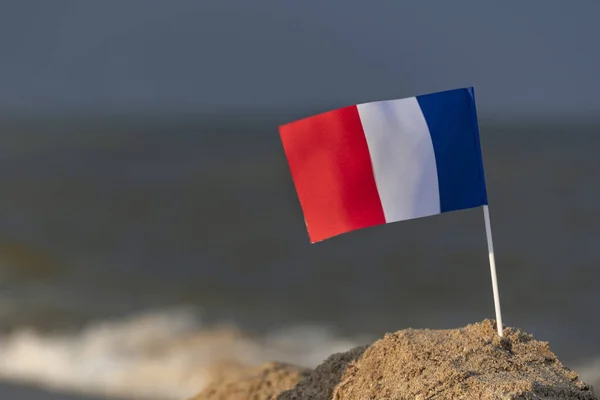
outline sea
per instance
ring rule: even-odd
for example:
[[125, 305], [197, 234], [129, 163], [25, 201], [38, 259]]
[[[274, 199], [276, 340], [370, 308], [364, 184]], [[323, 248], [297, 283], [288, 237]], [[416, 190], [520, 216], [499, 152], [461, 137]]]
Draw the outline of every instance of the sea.
[[[304, 114], [242, 113], [233, 115], [48, 116], [0, 118], [0, 399], [51, 400], [101, 399], [184, 400], [199, 392], [219, 369], [274, 360], [313, 367], [330, 355], [373, 340], [385, 333], [407, 328], [453, 328], [495, 317], [483, 215], [477, 208], [355, 231], [311, 245], [276, 127]], [[586, 381], [600, 385], [600, 182], [600, 122], [555, 120], [479, 120], [504, 324], [522, 329], [547, 342], [566, 365], [578, 371]]]

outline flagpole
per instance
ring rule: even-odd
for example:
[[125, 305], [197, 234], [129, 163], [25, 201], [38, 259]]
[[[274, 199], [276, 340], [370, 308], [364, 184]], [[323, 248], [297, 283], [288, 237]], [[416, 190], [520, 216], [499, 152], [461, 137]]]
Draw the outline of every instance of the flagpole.
[[498, 334], [501, 338], [503, 335], [503, 328], [499, 295], [495, 262], [493, 243], [492, 237], [490, 220], [489, 211], [488, 205], [483, 205], [485, 223], [489, 255], [490, 267], [493, 290], [493, 293]]

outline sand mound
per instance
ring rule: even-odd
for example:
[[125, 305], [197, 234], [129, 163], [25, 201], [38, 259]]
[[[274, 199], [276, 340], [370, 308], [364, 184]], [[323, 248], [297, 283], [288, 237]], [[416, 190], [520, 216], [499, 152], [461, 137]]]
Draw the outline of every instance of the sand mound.
[[234, 370], [229, 369], [229, 373], [222, 375], [216, 379], [192, 400], [275, 400], [278, 394], [293, 387], [304, 377], [308, 374], [308, 370], [286, 364], [278, 363], [267, 363], [256, 367], [246, 368], [238, 368]]
[[531, 336], [521, 331], [511, 328], [505, 329], [505, 337], [501, 339], [496, 334], [495, 324], [491, 321], [484, 322], [453, 330], [415, 330], [409, 329], [385, 336], [368, 347], [357, 348], [348, 352], [332, 355], [294, 388], [280, 394], [276, 400], [308, 400], [375, 399], [379, 400], [428, 399], [596, 399], [590, 387], [579, 380], [577, 374], [564, 367], [550, 350], [547, 343], [534, 340]]

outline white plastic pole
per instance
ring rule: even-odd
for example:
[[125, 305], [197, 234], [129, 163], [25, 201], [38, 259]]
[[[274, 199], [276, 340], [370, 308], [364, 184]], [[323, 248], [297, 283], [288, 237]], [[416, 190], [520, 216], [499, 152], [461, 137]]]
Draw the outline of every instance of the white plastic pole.
[[492, 282], [493, 289], [493, 293], [497, 326], [498, 333], [501, 338], [503, 335], [503, 328], [499, 295], [496, 270], [493, 244], [489, 212], [488, 205], [483, 206], [485, 221], [486, 231], [489, 254], [489, 258]]

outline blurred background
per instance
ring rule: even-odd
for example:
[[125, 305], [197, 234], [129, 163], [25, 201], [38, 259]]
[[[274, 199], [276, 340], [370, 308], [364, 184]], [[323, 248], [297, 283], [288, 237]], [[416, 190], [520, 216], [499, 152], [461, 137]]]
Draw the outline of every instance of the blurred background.
[[600, 99], [599, 2], [591, 0], [408, 2], [239, 0], [19, 1], [3, 2], [0, 18], [0, 374], [0, 398], [45, 399], [96, 398], [183, 399], [199, 391], [222, 364], [279, 360], [314, 366], [329, 355], [402, 328], [453, 328], [494, 316], [482, 209], [476, 209], [362, 230], [310, 245], [277, 130], [282, 123], [350, 104], [403, 97], [466, 86], [475, 86], [505, 324], [519, 327], [550, 343], [560, 358], [590, 382], [600, 384], [600, 291]]

